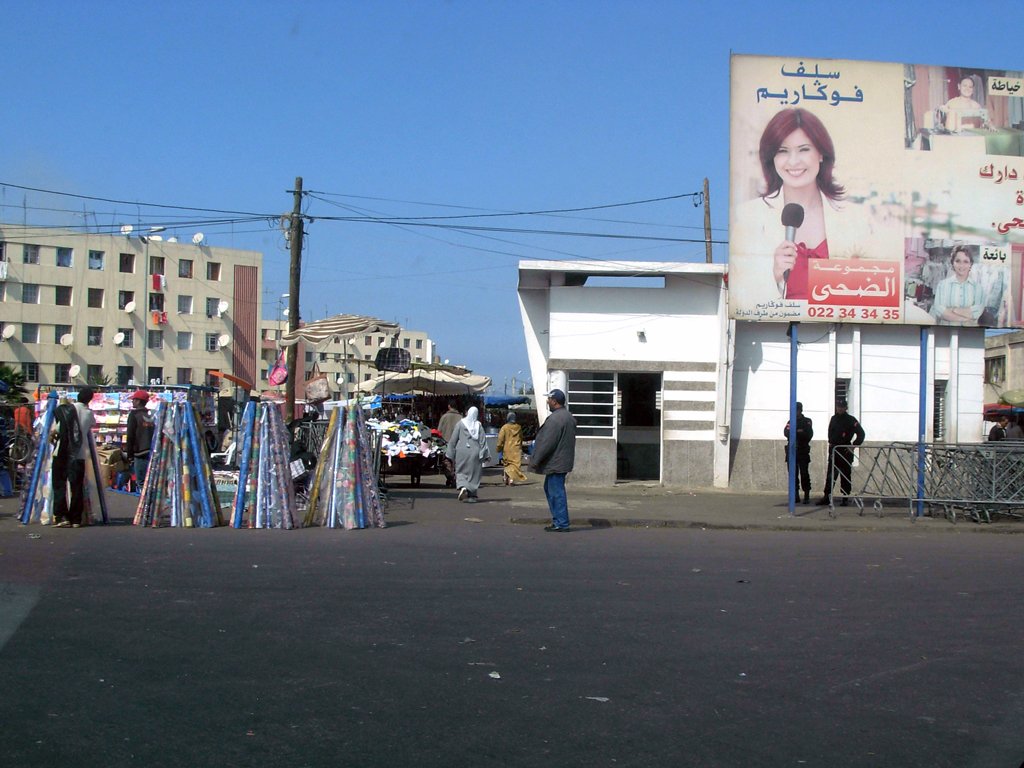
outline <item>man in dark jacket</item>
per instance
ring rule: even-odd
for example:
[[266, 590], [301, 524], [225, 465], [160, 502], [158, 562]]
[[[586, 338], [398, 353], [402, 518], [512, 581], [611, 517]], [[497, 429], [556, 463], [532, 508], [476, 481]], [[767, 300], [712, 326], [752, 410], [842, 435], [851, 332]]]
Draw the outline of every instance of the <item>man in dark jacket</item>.
[[996, 424], [991, 429], [988, 436], [988, 442], [1007, 440], [1007, 431], [1008, 417], [1004, 415], [1000, 415]]
[[551, 412], [537, 433], [530, 459], [531, 471], [545, 475], [544, 489], [553, 523], [545, 528], [546, 532], [566, 532], [570, 530], [570, 525], [565, 488], [566, 476], [574, 467], [576, 421], [566, 407], [566, 398], [563, 390], [555, 389], [547, 393], [547, 404]]
[[825, 480], [824, 497], [819, 503], [827, 506], [830, 502], [835, 473], [839, 473], [841, 489], [843, 495], [842, 506], [847, 506], [852, 486], [851, 478], [853, 455], [852, 446], [860, 445], [865, 440], [865, 433], [858, 420], [847, 412], [847, 400], [839, 399], [836, 404], [836, 412], [830, 421], [828, 431], [828, 468]]
[[148, 469], [153, 428], [152, 418], [146, 408], [149, 398], [149, 393], [144, 390], [138, 390], [132, 394], [131, 400], [133, 408], [129, 413], [127, 424], [126, 444], [124, 452], [128, 461], [133, 464], [136, 480], [137, 490], [141, 491]]
[[[812, 420], [803, 415], [803, 407], [801, 402], [796, 402], [796, 458], [797, 478], [802, 489], [804, 504], [810, 504], [810, 497], [811, 483], [809, 470], [810, 456], [810, 443], [813, 436]], [[790, 425], [788, 421], [784, 429], [784, 435], [788, 440], [790, 436]], [[787, 443], [786, 452], [786, 461], [788, 469], [789, 457], [789, 447]]]

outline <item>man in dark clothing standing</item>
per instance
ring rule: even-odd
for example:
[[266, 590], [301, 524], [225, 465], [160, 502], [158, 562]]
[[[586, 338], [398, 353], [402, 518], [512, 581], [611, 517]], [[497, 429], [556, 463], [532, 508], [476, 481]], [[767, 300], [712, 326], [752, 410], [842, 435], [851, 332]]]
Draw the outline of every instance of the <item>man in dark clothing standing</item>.
[[[446, 413], [441, 416], [438, 426], [438, 431], [446, 443], [450, 441], [456, 427], [462, 419], [462, 415], [457, 409], [454, 400], [448, 406]], [[442, 453], [438, 459], [446, 479], [446, 488], [454, 488], [456, 484], [456, 479], [454, 462]]]
[[1008, 417], [1004, 415], [1001, 415], [996, 425], [993, 426], [990, 431], [988, 437], [989, 442], [1006, 440], [1007, 436], [1007, 431]]
[[141, 491], [147, 474], [153, 430], [153, 420], [146, 407], [149, 399], [149, 393], [144, 390], [136, 390], [131, 398], [133, 408], [128, 415], [125, 453], [128, 461], [133, 464], [136, 480], [137, 490]]
[[[796, 464], [799, 486], [803, 491], [804, 504], [810, 504], [811, 483], [809, 470], [810, 456], [810, 443], [813, 436], [813, 428], [811, 419], [803, 416], [803, 407], [801, 402], [796, 402]], [[790, 433], [790, 425], [788, 421], [784, 429], [784, 435], [789, 441]], [[786, 454], [787, 469], [789, 461], [789, 448], [787, 443]]]
[[839, 474], [841, 489], [843, 495], [842, 506], [847, 506], [852, 486], [851, 478], [853, 455], [852, 446], [859, 446], [865, 440], [865, 433], [858, 420], [847, 412], [847, 400], [839, 399], [836, 404], [836, 414], [831, 418], [828, 430], [828, 467], [824, 489], [824, 496], [819, 503], [826, 506], [830, 503], [835, 472]]
[[537, 433], [530, 459], [531, 471], [545, 475], [544, 489], [553, 523], [545, 528], [547, 532], [569, 532], [570, 525], [565, 488], [566, 476], [574, 467], [576, 421], [565, 406], [566, 398], [563, 390], [555, 389], [547, 393], [547, 404], [551, 412]]

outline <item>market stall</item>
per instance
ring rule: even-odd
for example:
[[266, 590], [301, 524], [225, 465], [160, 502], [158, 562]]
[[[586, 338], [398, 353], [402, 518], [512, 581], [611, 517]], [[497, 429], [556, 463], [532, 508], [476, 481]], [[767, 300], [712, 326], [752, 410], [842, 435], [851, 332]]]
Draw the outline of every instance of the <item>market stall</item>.
[[234, 497], [232, 527], [292, 529], [300, 526], [296, 513], [296, 500], [289, 463], [290, 451], [288, 432], [279, 408], [273, 403], [250, 400], [243, 411], [239, 437], [241, 445], [236, 493]]

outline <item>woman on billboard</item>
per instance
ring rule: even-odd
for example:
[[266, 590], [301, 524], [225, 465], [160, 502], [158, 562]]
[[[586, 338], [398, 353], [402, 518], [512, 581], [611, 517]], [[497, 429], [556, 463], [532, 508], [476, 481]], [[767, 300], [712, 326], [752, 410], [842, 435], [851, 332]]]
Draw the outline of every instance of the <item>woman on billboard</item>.
[[807, 299], [808, 260], [829, 258], [829, 250], [826, 213], [836, 210], [833, 204], [843, 198], [844, 188], [834, 179], [835, 151], [831, 137], [821, 120], [806, 110], [796, 108], [779, 111], [769, 122], [762, 133], [759, 149], [759, 158], [767, 189], [762, 198], [785, 228], [783, 240], [775, 247], [773, 255], [773, 276], [781, 295], [788, 299]]
[[985, 291], [979, 282], [971, 277], [974, 259], [969, 249], [962, 244], [953, 249], [950, 260], [951, 272], [936, 285], [932, 313], [940, 325], [968, 326], [977, 325], [985, 309]]

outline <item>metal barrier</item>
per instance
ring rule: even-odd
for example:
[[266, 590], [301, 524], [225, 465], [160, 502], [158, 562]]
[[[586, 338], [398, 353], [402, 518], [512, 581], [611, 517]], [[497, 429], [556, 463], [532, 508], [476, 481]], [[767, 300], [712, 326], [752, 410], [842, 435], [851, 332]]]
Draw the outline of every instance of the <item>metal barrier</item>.
[[[913, 517], [919, 512], [933, 516], [936, 510], [955, 523], [958, 511], [976, 522], [991, 522], [993, 514], [1019, 518], [1024, 517], [1024, 444], [1009, 442], [971, 444], [915, 443], [897, 443], [884, 446], [861, 446], [856, 449], [859, 454], [859, 468], [851, 474], [852, 490], [850, 497], [862, 516], [868, 502], [881, 517], [887, 504], [898, 502], [907, 506], [908, 513]], [[835, 517], [834, 487], [829, 509], [831, 517]]]

